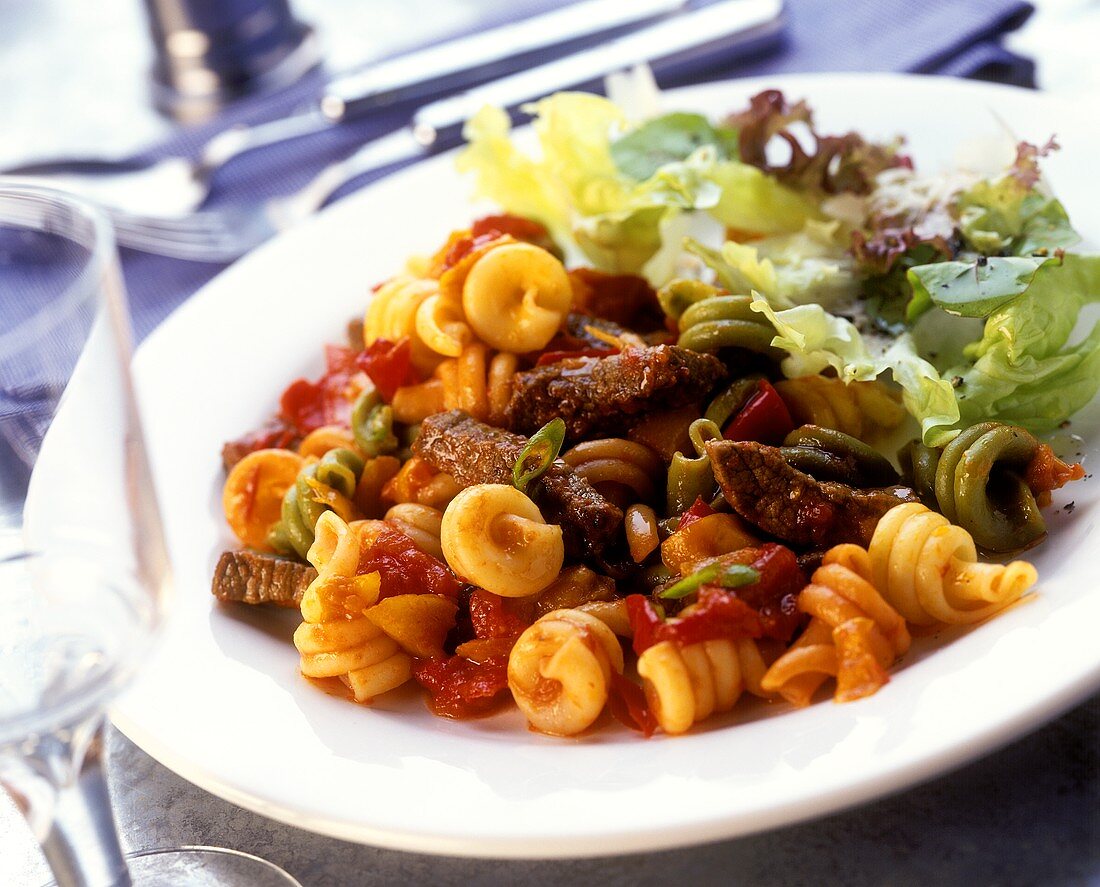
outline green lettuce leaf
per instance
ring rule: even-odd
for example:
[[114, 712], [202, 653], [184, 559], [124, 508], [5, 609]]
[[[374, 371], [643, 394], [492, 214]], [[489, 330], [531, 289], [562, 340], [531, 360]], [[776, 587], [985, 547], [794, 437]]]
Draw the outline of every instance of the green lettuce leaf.
[[1039, 268], [1048, 262], [1055, 261], [1054, 257], [1015, 256], [1011, 257], [980, 257], [971, 262], [948, 261], [914, 267], [906, 273], [913, 293], [907, 312], [907, 317], [911, 322], [933, 304], [952, 314], [967, 317], [985, 317], [1022, 294], [1030, 287]]
[[760, 291], [776, 308], [788, 308], [798, 304], [814, 302], [828, 307], [853, 299], [859, 291], [859, 281], [855, 273], [853, 259], [839, 237], [840, 222], [827, 223], [809, 220], [800, 231], [754, 241], [751, 245], [728, 241], [719, 249], [709, 248], [692, 239], [685, 241], [685, 248], [713, 269], [721, 286], [734, 294], [747, 294], [753, 290]]
[[1081, 239], [1071, 225], [1063, 205], [1043, 189], [1037, 161], [1058, 147], [1052, 138], [1047, 144], [1041, 147], [1025, 142], [1019, 143], [1015, 160], [1006, 173], [994, 179], [980, 181], [958, 195], [955, 209], [962, 237], [968, 247], [981, 254], [1025, 256], [1038, 252], [1051, 252], [1073, 246]]
[[728, 128], [712, 126], [697, 115], [665, 115], [628, 132], [628, 122], [622, 111], [606, 98], [582, 93], [558, 93], [532, 106], [538, 151], [528, 155], [512, 142], [508, 117], [501, 109], [485, 108], [468, 121], [464, 133], [469, 143], [456, 162], [460, 171], [474, 175], [477, 192], [510, 212], [541, 221], [562, 246], [576, 246], [597, 268], [618, 273], [645, 273], [658, 285], [671, 270], [664, 235], [682, 230], [674, 219], [683, 212], [708, 211], [723, 225], [762, 234], [798, 232], [816, 212], [812, 204], [763, 173], [730, 157], [737, 146]]
[[[912, 337], [904, 334], [877, 358], [864, 342], [854, 324], [813, 304], [777, 311], [757, 292], [752, 307], [770, 318], [778, 333], [772, 344], [788, 352], [781, 368], [787, 376], [806, 375], [832, 366], [845, 382], [874, 378], [888, 369], [901, 387], [906, 408], [921, 424], [924, 443], [939, 447], [956, 435], [959, 429], [981, 421], [997, 420], [1022, 426], [1037, 433], [1047, 432], [1089, 402], [1100, 389], [1100, 322], [1079, 342], [1069, 344], [1083, 307], [1100, 301], [1100, 256], [1070, 256], [1042, 261], [1014, 297], [1000, 303], [987, 317], [981, 338], [964, 349], [964, 360], [941, 373], [919, 353]], [[940, 315], [945, 323], [956, 322], [948, 315]]]
[[1083, 306], [1100, 301], [1100, 256], [1066, 255], [1062, 261], [1048, 261], [1036, 271], [1030, 284], [1020, 296], [994, 311], [986, 320], [983, 337], [965, 350], [972, 364], [953, 367], [947, 374], [961, 377], [957, 393], [965, 424], [992, 418], [1015, 423], [1038, 433], [1053, 430], [1060, 422], [1089, 402], [1100, 389], [1100, 324], [1096, 324], [1080, 342], [1068, 344]]
[[737, 133], [729, 127], [715, 126], [703, 115], [678, 112], [657, 117], [644, 123], [633, 131], [614, 141], [611, 146], [611, 154], [619, 170], [625, 175], [638, 181], [649, 179], [668, 163], [685, 160], [701, 147], [712, 146], [721, 159], [737, 158]]

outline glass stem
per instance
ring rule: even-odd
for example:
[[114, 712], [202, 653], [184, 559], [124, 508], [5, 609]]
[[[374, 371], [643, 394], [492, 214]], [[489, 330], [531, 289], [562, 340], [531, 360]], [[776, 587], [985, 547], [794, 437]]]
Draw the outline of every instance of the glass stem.
[[105, 719], [101, 713], [73, 727], [27, 739], [17, 760], [6, 762], [0, 773], [0, 780], [24, 815], [39, 842], [59, 887], [130, 887], [131, 883], [117, 834], [102, 764], [105, 735]]

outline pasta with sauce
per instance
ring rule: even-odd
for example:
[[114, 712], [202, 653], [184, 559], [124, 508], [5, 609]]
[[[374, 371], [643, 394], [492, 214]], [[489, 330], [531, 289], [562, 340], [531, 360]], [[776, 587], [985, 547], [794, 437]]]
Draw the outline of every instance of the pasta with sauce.
[[[822, 193], [872, 207], [879, 174], [897, 165], [894, 147], [867, 145], [851, 135], [825, 163], [796, 154], [787, 167], [769, 166], [762, 145], [741, 141], [741, 162], [792, 197], [785, 210], [811, 218], [769, 219], [769, 206], [749, 207], [698, 172], [707, 150], [631, 183], [618, 171], [542, 167], [526, 185], [566, 212], [549, 231], [539, 220], [502, 213], [453, 232], [436, 252], [374, 288], [347, 347], [330, 347], [322, 377], [292, 381], [267, 425], [224, 449], [223, 515], [240, 545], [219, 560], [213, 591], [222, 601], [298, 605], [303, 620], [293, 635], [303, 676], [338, 685], [363, 705], [409, 682], [420, 687], [441, 717], [479, 717], [513, 704], [534, 730], [560, 737], [581, 736], [615, 719], [643, 734], [681, 735], [713, 717], [735, 720], [754, 698], [806, 707], [827, 684], [835, 701], [853, 702], [879, 691], [911, 648], [911, 627], [977, 624], [1017, 602], [1039, 579], [1026, 561], [983, 562], [981, 552], [1008, 554], [1041, 542], [1052, 492], [1085, 474], [1040, 440], [1058, 412], [1034, 383], [1001, 371], [1017, 293], [988, 311], [985, 337], [967, 348], [957, 376], [949, 378], [905, 336], [880, 355], [862, 342], [867, 330], [889, 337], [943, 294], [933, 283], [939, 261], [1026, 259], [1038, 282], [1061, 265], [1011, 239], [983, 254], [965, 217], [954, 218], [959, 243], [937, 241], [929, 265], [898, 264], [879, 217], [826, 222]], [[724, 213], [725, 248], [666, 242], [674, 214]], [[952, 277], [948, 310], [976, 317], [994, 300], [966, 291], [976, 274]], [[1077, 353], [1060, 345], [1019, 365], [1073, 370]], [[919, 437], [892, 462], [886, 437]], [[581, 253], [608, 262], [602, 269], [575, 265]], [[517, 173], [506, 164], [491, 171], [499, 182]]]

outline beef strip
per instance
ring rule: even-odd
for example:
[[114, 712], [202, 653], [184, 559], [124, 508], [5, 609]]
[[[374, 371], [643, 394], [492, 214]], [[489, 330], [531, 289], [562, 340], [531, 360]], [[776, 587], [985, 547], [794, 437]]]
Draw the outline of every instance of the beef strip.
[[914, 490], [900, 486], [860, 491], [839, 482], [820, 482], [789, 465], [777, 448], [753, 442], [713, 440], [706, 447], [723, 494], [735, 512], [768, 533], [799, 546], [819, 548], [847, 542], [868, 545], [879, 520], [889, 509], [903, 502], [919, 501]]
[[212, 586], [212, 594], [221, 601], [251, 604], [272, 604], [285, 608], [298, 607], [305, 590], [318, 574], [312, 566], [272, 555], [241, 550], [223, 552], [215, 569]]
[[[414, 453], [437, 470], [449, 473], [463, 487], [484, 483], [511, 484], [514, 465], [527, 443], [527, 438], [479, 422], [460, 410], [431, 415], [424, 420], [413, 447]], [[570, 467], [559, 461], [554, 463], [541, 478], [537, 501], [547, 519], [562, 526], [567, 549], [574, 555], [600, 551], [612, 540], [623, 520], [622, 510], [606, 499], [586, 480], [575, 473]]]
[[625, 424], [641, 414], [677, 406], [702, 399], [726, 374], [725, 366], [716, 357], [671, 345], [660, 345], [643, 348], [629, 348], [611, 357], [569, 359], [516, 374], [513, 393], [507, 412], [508, 425], [514, 431], [530, 435], [556, 416], [565, 421], [569, 435], [575, 439], [598, 433], [622, 434]]
[[608, 320], [577, 312], [569, 312], [564, 325], [564, 329], [567, 334], [591, 347], [611, 349], [612, 345], [592, 333], [592, 329], [619, 338], [626, 335], [629, 341], [638, 341], [639, 337], [637, 333], [627, 328]]

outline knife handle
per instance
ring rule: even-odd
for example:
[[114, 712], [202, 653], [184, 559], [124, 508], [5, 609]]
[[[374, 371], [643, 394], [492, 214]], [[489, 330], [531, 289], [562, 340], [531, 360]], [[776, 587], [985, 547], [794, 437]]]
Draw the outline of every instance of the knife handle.
[[331, 122], [341, 122], [398, 102], [412, 102], [499, 78], [539, 63], [550, 48], [565, 50], [579, 43], [590, 43], [638, 24], [673, 12], [682, 7], [686, 0], [584, 0], [573, 5], [455, 39], [370, 65], [364, 70], [335, 79], [326, 86], [321, 102], [321, 111]]

